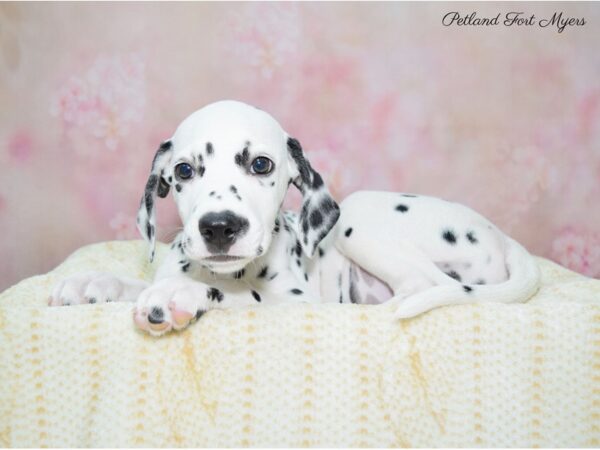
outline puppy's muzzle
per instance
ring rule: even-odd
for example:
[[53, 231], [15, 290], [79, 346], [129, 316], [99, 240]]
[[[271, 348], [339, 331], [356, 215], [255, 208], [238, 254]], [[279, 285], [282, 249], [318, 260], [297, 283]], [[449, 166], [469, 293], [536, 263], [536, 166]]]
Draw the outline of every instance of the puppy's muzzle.
[[213, 212], [205, 214], [199, 221], [199, 230], [209, 252], [217, 254], [224, 254], [228, 252], [230, 248], [237, 239], [245, 234], [249, 226], [248, 220], [230, 211], [224, 211], [222, 212]]

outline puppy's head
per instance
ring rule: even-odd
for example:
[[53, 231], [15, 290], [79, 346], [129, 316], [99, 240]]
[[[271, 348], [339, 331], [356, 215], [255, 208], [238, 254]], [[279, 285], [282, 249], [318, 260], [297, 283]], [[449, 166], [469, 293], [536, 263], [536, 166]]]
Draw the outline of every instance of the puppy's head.
[[303, 202], [299, 225], [300, 241], [305, 254], [312, 257], [318, 244], [333, 227], [339, 216], [339, 208], [327, 190], [320, 175], [314, 170], [306, 159], [298, 141], [290, 137], [270, 115], [249, 105], [233, 101], [221, 101], [207, 106], [193, 113], [180, 124], [173, 137], [161, 145], [155, 155], [138, 214], [137, 222], [140, 233], [150, 243], [150, 260], [154, 255], [156, 227], [154, 205], [156, 196], [164, 198], [172, 190], [183, 225], [182, 247], [187, 257], [218, 273], [229, 273], [240, 270], [252, 260], [264, 254], [270, 246], [276, 225], [277, 217], [289, 184], [293, 184], [302, 192]]

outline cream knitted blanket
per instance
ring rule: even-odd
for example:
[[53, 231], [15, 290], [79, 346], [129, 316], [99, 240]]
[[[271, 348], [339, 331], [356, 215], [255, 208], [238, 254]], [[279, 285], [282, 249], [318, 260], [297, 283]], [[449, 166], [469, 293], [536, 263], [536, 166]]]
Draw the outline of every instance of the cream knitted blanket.
[[105, 270], [149, 279], [154, 269], [144, 262], [146, 251], [141, 241], [105, 243], [81, 248], [50, 274], [28, 278], [0, 295], [0, 446], [92, 446], [96, 447], [169, 446], [589, 446], [600, 446], [600, 282], [577, 275], [541, 258], [543, 288], [528, 304], [448, 306], [404, 322], [391, 321], [391, 307], [329, 304], [258, 307], [208, 313], [188, 330], [156, 339], [133, 329], [130, 304], [110, 304], [49, 308], [45, 304], [51, 285], [58, 279], [79, 270]]

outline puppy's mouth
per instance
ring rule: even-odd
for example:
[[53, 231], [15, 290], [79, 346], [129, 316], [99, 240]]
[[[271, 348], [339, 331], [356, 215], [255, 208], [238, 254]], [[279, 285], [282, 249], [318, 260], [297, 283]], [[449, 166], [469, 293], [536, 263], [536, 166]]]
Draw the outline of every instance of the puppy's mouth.
[[239, 256], [225, 255], [214, 255], [202, 259], [205, 261], [214, 262], [231, 262], [238, 261], [245, 258]]
[[216, 273], [223, 274], [229, 274], [243, 269], [249, 262], [251, 258], [239, 256], [219, 254], [221, 255], [214, 255], [203, 258], [200, 261], [201, 264]]

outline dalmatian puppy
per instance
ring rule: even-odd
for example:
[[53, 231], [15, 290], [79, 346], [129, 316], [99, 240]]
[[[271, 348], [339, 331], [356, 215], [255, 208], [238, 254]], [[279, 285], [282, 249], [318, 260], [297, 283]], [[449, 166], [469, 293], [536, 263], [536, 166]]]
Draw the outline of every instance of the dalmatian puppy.
[[[183, 226], [151, 283], [95, 272], [73, 275], [55, 286], [49, 301], [52, 306], [114, 301], [136, 302], [133, 314], [136, 326], [154, 335], [185, 328], [210, 309], [287, 302], [308, 302], [373, 303], [374, 279], [390, 292], [391, 300], [397, 304], [396, 318], [409, 318], [439, 306], [481, 302], [524, 302], [538, 290], [540, 275], [536, 262], [525, 249], [476, 212], [464, 206], [416, 194], [365, 191], [352, 194], [338, 206], [319, 175], [306, 158], [299, 142], [292, 137], [266, 112], [236, 101], [219, 101], [196, 111], [182, 122], [172, 137], [161, 144], [154, 157], [137, 217], [138, 229], [149, 245], [149, 260], [154, 259], [156, 234], [155, 202], [172, 191]], [[299, 189], [303, 197], [300, 214], [280, 209], [290, 184]]]

